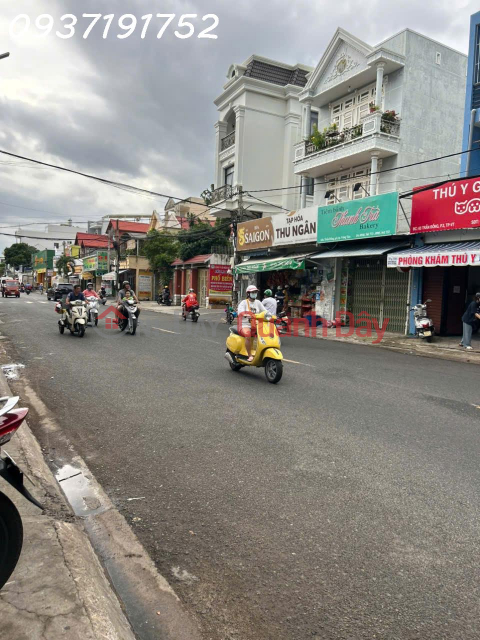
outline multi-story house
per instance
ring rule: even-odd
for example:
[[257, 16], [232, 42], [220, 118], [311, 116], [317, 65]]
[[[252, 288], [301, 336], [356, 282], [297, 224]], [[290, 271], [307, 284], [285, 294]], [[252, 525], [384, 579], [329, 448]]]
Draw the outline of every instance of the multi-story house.
[[[298, 253], [318, 252], [304, 263], [305, 278], [303, 282], [297, 267], [294, 288], [300, 299], [315, 289], [318, 297], [328, 300], [329, 307], [315, 307], [330, 318], [337, 311], [367, 312], [381, 319], [389, 317], [391, 330], [404, 331], [406, 326], [406, 307], [415, 285], [410, 274], [386, 268], [386, 252], [409, 241], [410, 200], [406, 199], [392, 212], [393, 222], [383, 237], [366, 232], [352, 237], [357, 242], [349, 242], [345, 236], [332, 248], [332, 236], [323, 237], [319, 228], [314, 243], [311, 234], [282, 246], [283, 235], [277, 230], [281, 210], [294, 210], [312, 225], [319, 207], [345, 203], [345, 211], [354, 209], [353, 201], [358, 200], [358, 209], [367, 197], [378, 197], [391, 192], [405, 192], [443, 176], [457, 176], [460, 165], [459, 155], [424, 164], [417, 163], [459, 152], [462, 147], [462, 118], [465, 90], [466, 56], [428, 37], [406, 29], [373, 47], [342, 29], [338, 29], [314, 69], [299, 65], [292, 67], [253, 56], [244, 65], [231, 65], [229, 72], [230, 78], [216, 104], [221, 115], [216, 125], [216, 149], [214, 202], [225, 211], [238, 208], [238, 186], [243, 186], [243, 206], [263, 217], [271, 216], [275, 239], [263, 247], [256, 242], [253, 256]], [[289, 276], [278, 274], [256, 278], [259, 285], [289, 282]], [[254, 264], [243, 266], [251, 281]], [[269, 264], [258, 260], [259, 269], [270, 269]]]

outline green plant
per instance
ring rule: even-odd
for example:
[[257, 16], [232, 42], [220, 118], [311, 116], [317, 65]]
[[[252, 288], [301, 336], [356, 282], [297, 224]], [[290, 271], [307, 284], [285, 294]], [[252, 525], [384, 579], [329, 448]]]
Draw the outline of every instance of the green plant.
[[325, 148], [325, 133], [321, 133], [318, 128], [317, 125], [314, 125], [313, 130], [313, 132], [310, 137], [310, 141], [317, 149], [321, 149]]
[[18, 243], [12, 245], [4, 250], [5, 263], [13, 267], [17, 268], [21, 266], [30, 266], [32, 262], [32, 255], [38, 252], [37, 248], [25, 243]]
[[396, 121], [398, 116], [397, 115], [395, 111], [396, 110], [388, 110], [382, 113], [382, 120], [385, 121], [390, 122], [394, 122]]
[[380, 106], [375, 104], [373, 101], [369, 103], [370, 114], [375, 112], [380, 111]]
[[351, 135], [352, 139], [362, 136], [363, 132], [363, 125], [359, 124], [353, 127], [351, 131]]
[[156, 272], [160, 274], [161, 281], [168, 284], [173, 273], [173, 269], [171, 264], [178, 256], [180, 247], [174, 236], [167, 233], [161, 233], [157, 230], [153, 230], [148, 233], [147, 238], [143, 247], [143, 253], [148, 260], [152, 271]]
[[56, 261], [56, 269], [59, 275], [64, 277], [68, 276], [70, 269], [69, 263], [71, 263], [73, 259], [62, 254]]

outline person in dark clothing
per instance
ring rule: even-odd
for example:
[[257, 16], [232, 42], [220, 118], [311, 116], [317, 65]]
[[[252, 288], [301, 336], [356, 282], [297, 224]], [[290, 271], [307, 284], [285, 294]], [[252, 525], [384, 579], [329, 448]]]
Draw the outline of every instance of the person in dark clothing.
[[463, 327], [463, 335], [462, 340], [459, 346], [463, 347], [468, 350], [472, 350], [471, 343], [472, 332], [477, 320], [480, 320], [480, 292], [475, 294], [475, 300], [470, 303], [462, 317]]

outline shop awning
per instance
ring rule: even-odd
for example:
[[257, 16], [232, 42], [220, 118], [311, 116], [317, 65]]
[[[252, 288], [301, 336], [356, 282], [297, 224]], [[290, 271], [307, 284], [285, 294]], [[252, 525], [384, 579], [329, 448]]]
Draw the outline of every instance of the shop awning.
[[326, 258], [355, 257], [381, 255], [398, 248], [406, 245], [409, 241], [398, 241], [396, 242], [370, 243], [364, 243], [352, 245], [346, 245], [333, 250], [329, 250], [313, 255], [309, 256], [309, 260], [320, 260]]
[[446, 266], [480, 266], [480, 241], [476, 241], [447, 243], [426, 245], [392, 253], [387, 256], [387, 267], [393, 268], [400, 267], [423, 267]]
[[115, 281], [116, 279], [116, 273], [114, 272], [110, 272], [103, 275], [102, 276], [102, 280], [109, 281]]
[[236, 265], [234, 271], [239, 274], [245, 274], [289, 269], [298, 270], [304, 269], [305, 265], [306, 254], [299, 255], [291, 255], [282, 257], [259, 260], [250, 260]]

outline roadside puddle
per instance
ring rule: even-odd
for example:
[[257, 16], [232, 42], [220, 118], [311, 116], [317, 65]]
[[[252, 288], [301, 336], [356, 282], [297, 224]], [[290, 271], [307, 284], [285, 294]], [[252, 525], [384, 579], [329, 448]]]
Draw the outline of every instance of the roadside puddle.
[[70, 464], [65, 464], [54, 474], [75, 514], [80, 517], [84, 517], [97, 514], [107, 510], [101, 502], [90, 479], [86, 476], [80, 467], [76, 467]]

